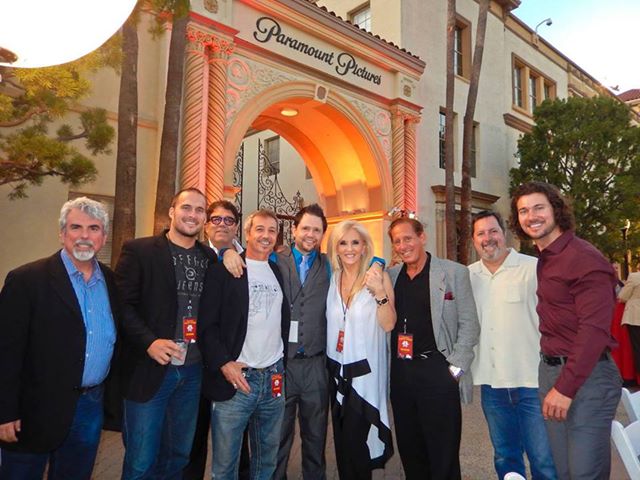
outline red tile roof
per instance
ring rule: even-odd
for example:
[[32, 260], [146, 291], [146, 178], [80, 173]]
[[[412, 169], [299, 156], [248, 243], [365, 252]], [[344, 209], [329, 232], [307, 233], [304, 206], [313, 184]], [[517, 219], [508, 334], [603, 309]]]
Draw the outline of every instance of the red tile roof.
[[640, 88], [636, 88], [638, 89], [631, 89], [624, 92], [618, 95], [618, 97], [621, 101], [626, 102], [634, 100], [640, 99]]
[[397, 45], [392, 42], [387, 40], [364, 29], [354, 24], [347, 19], [345, 19], [336, 14], [335, 12], [328, 9], [324, 6], [317, 5], [317, 0], [306, 0], [317, 8], [340, 20], [356, 29], [368, 34], [372, 37], [389, 45], [417, 59], [421, 58], [402, 47]]

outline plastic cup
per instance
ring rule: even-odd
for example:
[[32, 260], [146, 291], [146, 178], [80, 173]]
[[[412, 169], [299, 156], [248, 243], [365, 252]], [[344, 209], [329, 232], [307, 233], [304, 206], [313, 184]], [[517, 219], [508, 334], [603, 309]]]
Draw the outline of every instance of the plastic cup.
[[171, 365], [178, 366], [184, 365], [187, 353], [188, 343], [182, 339], [177, 339], [173, 342], [180, 348], [181, 352], [180, 357], [171, 356]]

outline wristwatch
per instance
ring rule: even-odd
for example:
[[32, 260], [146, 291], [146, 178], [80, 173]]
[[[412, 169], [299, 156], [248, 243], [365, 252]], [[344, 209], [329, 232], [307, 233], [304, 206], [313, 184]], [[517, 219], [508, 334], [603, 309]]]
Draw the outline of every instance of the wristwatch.
[[453, 365], [449, 365], [449, 370], [452, 376], [457, 380], [459, 379], [464, 372], [463, 371], [461, 368]]
[[374, 298], [378, 306], [382, 306], [388, 303], [389, 301], [388, 297], [386, 296], [381, 299]]

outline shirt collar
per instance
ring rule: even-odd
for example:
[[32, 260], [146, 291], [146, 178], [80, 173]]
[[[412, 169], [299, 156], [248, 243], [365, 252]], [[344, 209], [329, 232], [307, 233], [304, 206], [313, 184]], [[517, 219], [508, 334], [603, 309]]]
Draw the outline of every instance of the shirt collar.
[[575, 237], [574, 231], [568, 230], [564, 232], [547, 247], [541, 251], [536, 247], [540, 254], [541, 255], [553, 255], [561, 253], [564, 249]]
[[[62, 249], [60, 254], [64, 265], [67, 272], [70, 277], [78, 276], [83, 278], [83, 274], [77, 268], [68, 254], [65, 249]], [[100, 268], [97, 260], [94, 255], [94, 257], [92, 260], [93, 267], [93, 271], [91, 277], [89, 281], [95, 280], [96, 281], [102, 281], [104, 277]]]
[[[295, 246], [295, 243], [291, 248], [292, 254], [293, 254], [296, 265], [300, 265], [303, 255]], [[309, 265], [313, 264], [314, 261], [317, 254], [317, 250], [314, 250], [308, 254], [308, 263]]]
[[482, 273], [487, 275], [492, 276], [504, 269], [516, 267], [520, 264], [520, 260], [516, 251], [512, 248], [508, 248], [509, 251], [503, 262], [496, 270], [493, 275], [481, 259], [477, 262], [469, 267], [473, 272], [478, 273]]

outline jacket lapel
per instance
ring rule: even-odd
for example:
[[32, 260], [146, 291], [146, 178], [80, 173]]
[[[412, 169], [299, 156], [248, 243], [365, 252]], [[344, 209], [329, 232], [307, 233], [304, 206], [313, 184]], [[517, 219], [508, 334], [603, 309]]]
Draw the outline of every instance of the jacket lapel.
[[443, 319], [443, 313], [445, 290], [446, 289], [445, 274], [438, 259], [433, 256], [431, 257], [429, 274], [430, 288], [431, 314], [434, 336], [437, 342], [439, 337], [439, 333]]
[[163, 277], [168, 284], [170, 291], [176, 291], [177, 287], [174, 267], [169, 245], [168, 240], [166, 237], [166, 231], [156, 237], [156, 241], [154, 245], [155, 252], [153, 253], [153, 257], [158, 259], [158, 264], [162, 266], [161, 270]]
[[51, 257], [48, 265], [49, 273], [49, 279], [52, 289], [63, 301], [71, 310], [78, 319], [83, 322], [82, 315], [78, 301], [70, 279], [60, 256], [60, 251]]

